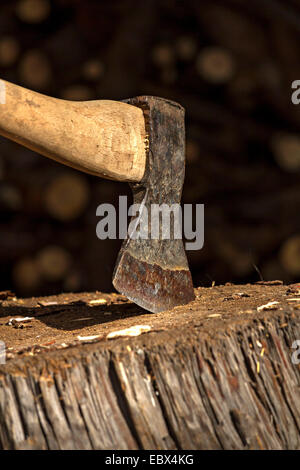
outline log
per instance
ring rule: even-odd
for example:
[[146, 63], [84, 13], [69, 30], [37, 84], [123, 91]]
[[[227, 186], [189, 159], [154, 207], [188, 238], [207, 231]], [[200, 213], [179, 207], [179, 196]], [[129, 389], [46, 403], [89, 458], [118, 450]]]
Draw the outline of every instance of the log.
[[62, 221], [68, 221], [73, 220], [80, 216], [87, 207], [89, 200], [89, 188], [87, 183], [85, 177], [80, 174], [75, 174], [66, 172], [54, 178], [46, 187], [44, 196], [45, 206], [49, 214], [55, 219]]
[[20, 46], [17, 40], [12, 36], [3, 36], [5, 37], [0, 37], [0, 66], [3, 67], [9, 67], [15, 64], [15, 63], [18, 58], [20, 51]]
[[18, 260], [13, 267], [12, 274], [15, 285], [19, 288], [23, 295], [30, 294], [40, 287], [41, 279], [36, 261], [32, 257], [25, 256]]
[[96, 59], [90, 59], [83, 64], [82, 71], [83, 77], [87, 80], [96, 82], [103, 77], [104, 71], [105, 70], [104, 65], [100, 60]]
[[271, 146], [276, 160], [279, 166], [284, 170], [291, 172], [298, 172], [300, 168], [300, 140], [298, 135], [288, 134], [280, 134], [278, 135], [274, 135], [271, 141]]
[[279, 257], [282, 265], [286, 271], [294, 275], [300, 275], [300, 238], [299, 234], [294, 235], [284, 242], [280, 250]]
[[186, 36], [181, 36], [177, 39], [176, 44], [176, 48], [177, 54], [180, 60], [188, 62], [192, 60], [194, 57], [197, 51], [198, 46], [196, 41], [193, 37], [184, 35]]
[[52, 74], [51, 65], [48, 59], [44, 53], [38, 49], [31, 49], [24, 54], [20, 62], [19, 67], [19, 75], [22, 82], [25, 86], [35, 89], [42, 90], [46, 89], [50, 85], [52, 78]]
[[51, 8], [50, 2], [47, 0], [20, 0], [16, 7], [16, 12], [21, 21], [31, 24], [37, 24], [42, 22], [49, 16]]
[[167, 43], [162, 43], [155, 46], [152, 51], [152, 59], [155, 65], [162, 68], [169, 66], [173, 64], [175, 60], [175, 51], [173, 47]]
[[57, 281], [65, 278], [65, 276], [68, 272], [72, 263], [72, 258], [69, 252], [60, 246], [54, 245], [48, 245], [38, 252], [36, 257], [36, 261], [39, 273], [48, 281]]
[[[263, 282], [252, 285], [229, 285], [196, 289], [196, 300], [188, 305], [158, 314], [150, 314], [120, 295], [99, 293], [67, 294], [42, 298], [20, 299], [3, 294], [0, 310], [0, 338], [6, 345], [6, 364], [0, 366], [0, 449], [300, 449], [300, 398], [299, 391], [300, 373], [294, 341], [300, 337], [300, 285], [284, 286], [281, 281]], [[144, 333], [135, 337], [121, 336], [121, 331], [140, 324]], [[109, 340], [108, 335], [117, 330], [120, 334]], [[20, 314], [30, 318], [22, 321]]]
[[231, 55], [226, 49], [215, 47], [207, 47], [200, 51], [196, 64], [197, 70], [201, 77], [208, 81], [212, 83], [219, 84], [225, 83], [231, 80], [234, 74], [235, 68], [233, 57]]

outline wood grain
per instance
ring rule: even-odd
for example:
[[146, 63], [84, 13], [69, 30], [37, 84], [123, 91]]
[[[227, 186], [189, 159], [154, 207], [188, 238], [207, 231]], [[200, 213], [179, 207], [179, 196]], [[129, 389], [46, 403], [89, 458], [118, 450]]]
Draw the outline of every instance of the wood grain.
[[140, 181], [144, 175], [146, 160], [146, 150], [145, 141], [146, 135], [144, 118], [142, 110], [134, 106], [121, 102], [105, 100], [77, 102], [62, 100], [46, 96], [23, 88], [5, 81], [0, 80], [1, 90], [5, 89], [5, 103], [1, 104], [0, 113], [0, 134], [37, 152], [59, 162], [77, 169], [100, 177], [122, 181]]

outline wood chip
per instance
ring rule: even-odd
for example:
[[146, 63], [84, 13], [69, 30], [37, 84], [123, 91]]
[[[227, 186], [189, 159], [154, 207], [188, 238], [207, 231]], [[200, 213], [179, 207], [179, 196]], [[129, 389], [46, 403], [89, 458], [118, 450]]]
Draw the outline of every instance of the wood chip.
[[78, 335], [77, 338], [80, 341], [92, 341], [97, 339], [100, 338], [100, 335], [83, 336]]
[[35, 318], [32, 317], [15, 317], [17, 318], [12, 318], [8, 321], [8, 325], [13, 325], [15, 323], [25, 323], [29, 322]]
[[122, 330], [115, 331], [108, 334], [106, 338], [110, 339], [127, 336], [138, 336], [151, 330], [151, 326], [147, 325], [136, 325], [129, 328]]
[[89, 301], [88, 304], [90, 305], [94, 305], [107, 304], [107, 300], [103, 298], [99, 298], [101, 299], [94, 299]]
[[277, 301], [273, 301], [261, 306], [257, 307], [257, 311], [270, 310], [274, 310], [278, 309], [278, 306], [279, 302]]
[[58, 302], [54, 301], [40, 301], [37, 303], [41, 306], [45, 306], [43, 307], [58, 305]]

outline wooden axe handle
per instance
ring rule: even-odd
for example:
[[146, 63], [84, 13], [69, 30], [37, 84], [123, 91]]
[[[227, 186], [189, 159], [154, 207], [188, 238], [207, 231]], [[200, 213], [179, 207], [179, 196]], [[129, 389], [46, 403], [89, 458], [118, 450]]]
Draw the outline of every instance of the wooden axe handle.
[[105, 100], [81, 102], [75, 102], [52, 98], [23, 88], [0, 79], [0, 134], [37, 152], [64, 164], [85, 172], [101, 177], [115, 180], [136, 182], [141, 180], [145, 171], [146, 159], [146, 138], [145, 123], [142, 110], [137, 107], [121, 102]]

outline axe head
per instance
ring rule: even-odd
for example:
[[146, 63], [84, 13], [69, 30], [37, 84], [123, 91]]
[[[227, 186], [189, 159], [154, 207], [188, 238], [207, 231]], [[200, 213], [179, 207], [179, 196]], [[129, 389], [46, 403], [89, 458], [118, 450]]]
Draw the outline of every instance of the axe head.
[[[130, 226], [146, 224], [148, 228], [148, 236], [144, 237], [140, 230], [141, 238], [133, 237], [131, 231], [123, 244], [118, 257], [113, 276], [113, 285], [117, 290], [142, 307], [152, 312], [158, 312], [170, 309], [175, 306], [187, 304], [195, 298], [192, 280], [182, 240], [174, 238], [174, 224], [179, 223], [174, 212], [170, 213], [170, 228], [168, 236], [157, 219], [159, 230], [153, 238], [153, 220], [151, 216], [153, 207], [180, 205], [185, 169], [185, 143], [184, 110], [179, 104], [156, 97], [141, 96], [125, 102], [143, 108], [147, 133], [149, 137], [149, 145], [145, 175], [140, 183], [132, 185], [134, 202], [139, 208], [139, 216], [131, 221]], [[143, 218], [146, 212], [148, 219]]]

